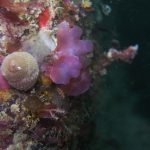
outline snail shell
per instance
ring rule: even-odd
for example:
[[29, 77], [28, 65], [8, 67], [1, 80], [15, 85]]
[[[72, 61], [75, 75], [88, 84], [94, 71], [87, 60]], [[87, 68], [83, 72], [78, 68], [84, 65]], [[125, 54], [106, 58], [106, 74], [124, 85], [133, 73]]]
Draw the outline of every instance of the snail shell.
[[5, 57], [2, 63], [1, 68], [2, 74], [4, 77], [8, 82], [11, 86], [19, 90], [23, 90], [25, 91], [31, 88], [36, 82], [38, 77], [39, 71], [39, 67], [37, 62], [35, 58], [30, 54], [26, 52], [13, 52]]

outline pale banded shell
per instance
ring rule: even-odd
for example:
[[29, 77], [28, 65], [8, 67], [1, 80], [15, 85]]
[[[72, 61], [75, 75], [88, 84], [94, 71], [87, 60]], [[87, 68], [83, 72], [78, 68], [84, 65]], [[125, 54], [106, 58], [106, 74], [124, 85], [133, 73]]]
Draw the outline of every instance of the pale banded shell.
[[25, 91], [31, 88], [36, 82], [38, 77], [39, 71], [39, 67], [37, 62], [35, 58], [30, 54], [26, 52], [14, 52], [5, 57], [5, 58], [3, 61], [1, 66], [2, 74], [11, 86], [19, 90], [23, 90]]

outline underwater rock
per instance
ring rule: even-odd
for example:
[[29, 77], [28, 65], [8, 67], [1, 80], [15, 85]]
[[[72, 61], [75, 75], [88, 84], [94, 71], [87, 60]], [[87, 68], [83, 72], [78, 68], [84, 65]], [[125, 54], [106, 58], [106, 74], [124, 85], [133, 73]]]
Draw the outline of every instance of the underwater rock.
[[1, 68], [2, 74], [4, 77], [8, 82], [11, 86], [19, 90], [23, 90], [25, 91], [29, 89], [36, 83], [38, 76], [39, 72], [39, 68], [36, 60], [33, 56], [26, 52], [14, 52], [5, 57], [5, 59], [3, 60]]

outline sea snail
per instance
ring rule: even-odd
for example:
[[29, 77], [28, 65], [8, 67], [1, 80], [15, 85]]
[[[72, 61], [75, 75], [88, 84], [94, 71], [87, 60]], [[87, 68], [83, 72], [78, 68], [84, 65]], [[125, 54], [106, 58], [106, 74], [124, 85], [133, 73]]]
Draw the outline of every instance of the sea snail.
[[27, 91], [28, 90], [32, 87], [33, 87], [37, 80], [39, 73], [39, 68], [38, 64], [36, 60], [32, 55], [27, 52], [23, 52], [22, 51], [18, 52], [14, 52], [6, 56], [3, 61], [1, 67], [2, 74], [4, 77], [8, 82], [11, 86], [19, 90]]

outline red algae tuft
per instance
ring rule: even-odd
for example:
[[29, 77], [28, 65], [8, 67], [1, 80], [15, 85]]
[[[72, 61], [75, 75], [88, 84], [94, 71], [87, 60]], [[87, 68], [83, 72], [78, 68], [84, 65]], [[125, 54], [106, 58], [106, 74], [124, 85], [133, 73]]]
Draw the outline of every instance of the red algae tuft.
[[49, 20], [51, 20], [51, 17], [50, 12], [48, 7], [47, 7], [39, 14], [38, 21], [39, 27], [41, 28], [46, 26]]

